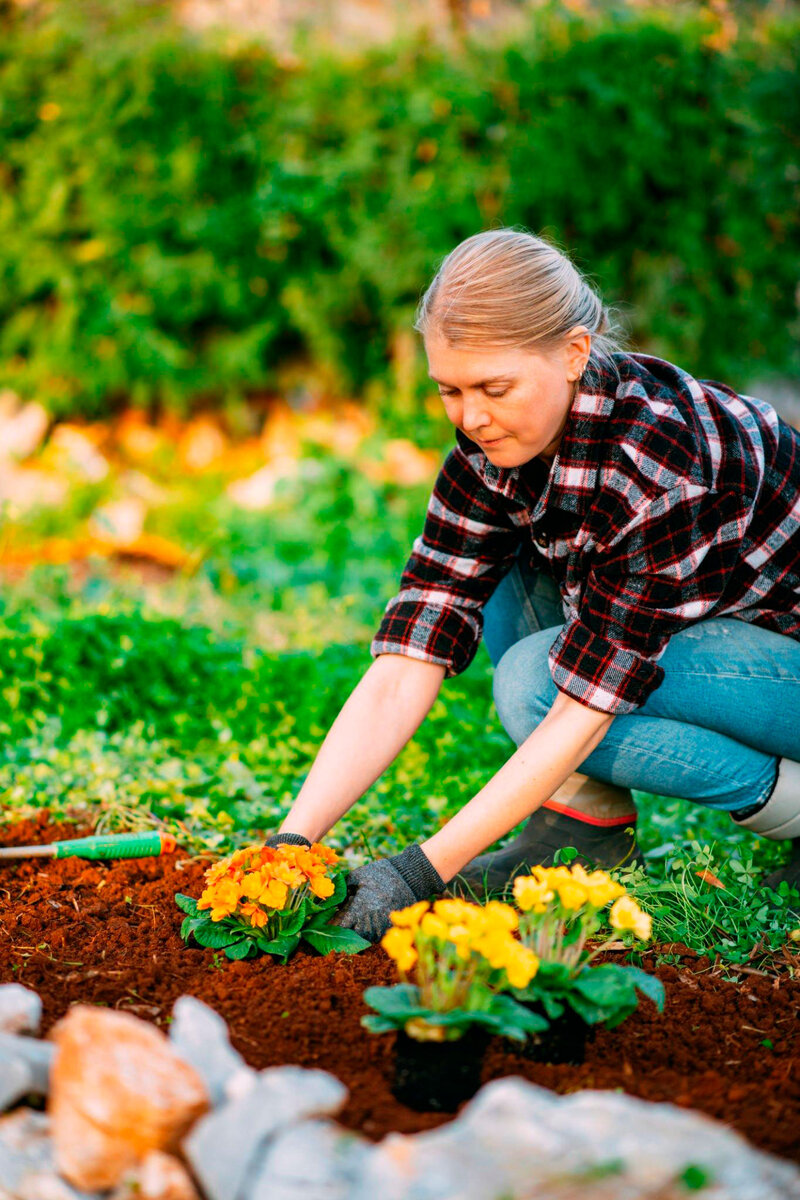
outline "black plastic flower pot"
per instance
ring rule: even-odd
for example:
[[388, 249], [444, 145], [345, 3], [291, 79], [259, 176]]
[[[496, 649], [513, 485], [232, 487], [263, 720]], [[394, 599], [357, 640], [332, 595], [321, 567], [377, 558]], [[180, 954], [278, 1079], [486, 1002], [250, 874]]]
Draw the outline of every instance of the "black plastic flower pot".
[[[543, 1031], [529, 1034], [524, 1046], [520, 1046], [520, 1054], [533, 1061], [554, 1064], [565, 1064], [578, 1065], [584, 1062], [590, 1027], [572, 1008], [565, 1006], [563, 1013], [558, 1018], [549, 1018], [549, 1027]], [[540, 1003], [531, 1003], [526, 1005], [534, 1013], [545, 1016], [544, 1010]]]
[[472, 1097], [479, 1088], [484, 1054], [489, 1040], [488, 1031], [472, 1025], [459, 1039], [444, 1041], [418, 1041], [402, 1031], [398, 1031], [395, 1049], [392, 1093], [399, 1102], [417, 1111], [453, 1112], [466, 1100]]

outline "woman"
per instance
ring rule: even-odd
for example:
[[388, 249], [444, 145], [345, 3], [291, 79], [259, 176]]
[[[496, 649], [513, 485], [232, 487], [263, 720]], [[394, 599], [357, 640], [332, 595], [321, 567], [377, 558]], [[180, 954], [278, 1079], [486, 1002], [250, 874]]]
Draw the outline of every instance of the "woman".
[[[424, 525], [371, 647], [373, 662], [335, 720], [275, 842], [320, 839], [398, 754], [431, 708], [444, 678], [462, 673], [474, 657], [485, 625], [499, 716], [518, 749], [462, 810], [428, 840], [354, 871], [355, 888], [338, 919], [368, 937], [379, 938], [393, 910], [451, 887], [502, 888], [518, 869], [550, 861], [558, 846], [574, 845], [583, 859], [607, 867], [638, 857], [632, 789], [685, 798], [730, 812], [733, 820], [763, 837], [794, 839], [792, 861], [768, 882], [800, 879], [800, 435], [766, 403], [692, 376], [663, 360], [619, 349], [602, 302], [565, 255], [542, 239], [509, 228], [468, 237], [445, 259], [420, 304], [415, 327], [423, 336], [430, 371], [455, 429], [455, 444], [437, 477]], [[489, 855], [480, 853], [527, 817], [527, 825], [510, 846]]]

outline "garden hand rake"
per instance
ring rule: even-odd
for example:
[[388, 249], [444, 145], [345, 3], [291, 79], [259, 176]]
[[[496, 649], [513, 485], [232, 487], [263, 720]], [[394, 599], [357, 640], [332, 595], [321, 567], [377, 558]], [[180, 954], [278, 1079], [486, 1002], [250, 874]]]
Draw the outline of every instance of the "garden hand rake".
[[5, 847], [0, 848], [0, 859], [10, 860], [31, 857], [49, 857], [60, 859], [73, 856], [94, 860], [135, 858], [160, 855], [173, 852], [177, 846], [174, 835], [153, 831], [140, 832], [91, 836], [77, 839], [57, 841], [40, 845]]

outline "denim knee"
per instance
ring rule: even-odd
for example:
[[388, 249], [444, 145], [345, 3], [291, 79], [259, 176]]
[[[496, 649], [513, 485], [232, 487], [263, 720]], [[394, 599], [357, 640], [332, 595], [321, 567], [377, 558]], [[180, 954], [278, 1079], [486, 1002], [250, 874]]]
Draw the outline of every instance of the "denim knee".
[[493, 679], [493, 694], [495, 705], [503, 727], [516, 744], [520, 745], [538, 725], [552, 706], [556, 691], [549, 671], [548, 654], [558, 630], [547, 629], [530, 635], [514, 643], [502, 656], [495, 669]]

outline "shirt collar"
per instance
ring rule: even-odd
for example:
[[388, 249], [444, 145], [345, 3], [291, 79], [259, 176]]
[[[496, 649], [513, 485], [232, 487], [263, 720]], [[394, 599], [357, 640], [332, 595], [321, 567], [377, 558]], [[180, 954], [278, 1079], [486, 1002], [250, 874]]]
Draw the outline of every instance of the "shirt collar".
[[456, 429], [456, 440], [467, 455], [478, 475], [488, 488], [508, 498], [517, 498], [524, 487], [534, 498], [532, 521], [537, 523], [545, 514], [557, 510], [568, 515], [582, 517], [589, 507], [596, 488], [598, 471], [602, 454], [602, 443], [608, 436], [608, 422], [614, 406], [614, 397], [601, 384], [597, 386], [585, 385], [576, 393], [563, 430], [558, 449], [548, 471], [547, 464], [538, 458], [516, 468], [501, 468], [490, 462], [479, 446], [460, 431]]

